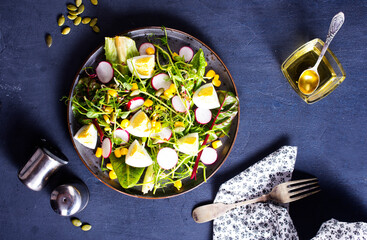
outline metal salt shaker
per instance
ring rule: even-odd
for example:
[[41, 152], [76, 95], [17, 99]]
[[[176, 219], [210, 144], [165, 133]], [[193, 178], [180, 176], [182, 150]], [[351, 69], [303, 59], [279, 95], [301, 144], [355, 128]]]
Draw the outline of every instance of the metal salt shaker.
[[51, 196], [50, 202], [52, 207], [54, 211], [62, 216], [70, 216], [75, 214], [83, 210], [86, 206], [89, 200], [89, 191], [87, 187], [84, 183], [80, 182], [76, 182], [68, 184], [64, 184], [57, 187], [52, 191]]
[[40, 145], [32, 156], [26, 164], [18, 174], [19, 179], [29, 188], [35, 191], [40, 191], [46, 184], [50, 176], [62, 166], [67, 164], [68, 162], [67, 158], [60, 152], [53, 147], [42, 138]]

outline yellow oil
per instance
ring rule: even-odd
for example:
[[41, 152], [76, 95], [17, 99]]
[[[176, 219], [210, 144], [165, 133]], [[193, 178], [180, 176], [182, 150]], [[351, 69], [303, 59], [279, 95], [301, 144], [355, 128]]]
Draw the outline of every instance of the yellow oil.
[[[291, 63], [285, 68], [285, 72], [288, 74], [290, 82], [293, 88], [298, 88], [298, 81], [300, 76], [303, 71], [314, 66], [318, 58], [320, 52], [318, 48], [307, 51], [298, 53], [296, 57], [292, 62], [291, 58]], [[327, 61], [325, 56], [318, 67], [318, 73], [320, 78], [320, 82], [317, 90], [322, 89], [324, 85], [333, 80], [336, 75], [333, 69]]]

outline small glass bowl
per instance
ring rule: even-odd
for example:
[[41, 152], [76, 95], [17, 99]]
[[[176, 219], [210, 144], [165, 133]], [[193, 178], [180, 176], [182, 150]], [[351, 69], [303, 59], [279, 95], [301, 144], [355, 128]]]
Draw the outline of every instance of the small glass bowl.
[[339, 61], [330, 49], [327, 50], [318, 68], [318, 70], [320, 77], [320, 83], [315, 92], [309, 95], [306, 95], [301, 92], [298, 87], [298, 81], [299, 77], [303, 71], [314, 66], [321, 51], [324, 44], [322, 40], [317, 38], [308, 42], [300, 47], [285, 60], [281, 67], [282, 72], [292, 87], [296, 92], [306, 103], [311, 104], [316, 102], [327, 96], [329, 94], [339, 85], [343, 82], [346, 76], [343, 68]]

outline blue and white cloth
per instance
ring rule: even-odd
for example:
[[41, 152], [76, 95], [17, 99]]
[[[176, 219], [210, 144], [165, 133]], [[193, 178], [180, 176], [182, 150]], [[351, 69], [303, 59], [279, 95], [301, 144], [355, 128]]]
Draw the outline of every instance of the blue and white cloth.
[[[239, 207], [214, 220], [213, 229], [213, 240], [233, 240], [231, 239], [262, 240], [298, 240], [298, 235], [288, 211], [288, 204], [281, 204], [270, 202], [258, 203]], [[288, 146], [284, 146], [228, 181], [222, 184], [215, 198], [214, 202], [231, 203], [252, 199], [268, 193], [277, 185], [290, 180], [293, 172], [297, 154], [297, 147]], [[312, 240], [346, 239], [367, 240], [367, 223], [347, 223], [339, 222], [335, 219], [331, 219], [323, 224], [317, 234]]]

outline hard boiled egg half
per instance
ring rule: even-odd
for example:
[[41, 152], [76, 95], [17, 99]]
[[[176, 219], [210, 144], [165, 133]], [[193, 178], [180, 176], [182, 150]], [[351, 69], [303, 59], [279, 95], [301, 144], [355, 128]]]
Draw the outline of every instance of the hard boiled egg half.
[[130, 145], [125, 161], [127, 165], [134, 167], [140, 167], [138, 168], [146, 167], [152, 164], [153, 162], [150, 156], [144, 147], [136, 140]]
[[198, 133], [191, 133], [177, 140], [177, 150], [183, 153], [190, 155], [195, 156], [198, 154], [199, 144], [199, 137]]
[[212, 83], [209, 83], [202, 86], [194, 93], [193, 97], [193, 101], [197, 107], [208, 109], [214, 109], [220, 107], [219, 99], [218, 98], [217, 93]]
[[129, 59], [127, 60], [127, 64], [130, 72], [134, 75], [142, 79], [151, 78], [153, 74], [155, 65], [155, 55], [140, 55], [142, 56], [137, 56]]
[[97, 142], [98, 135], [96, 127], [92, 124], [88, 124], [90, 125], [86, 125], [79, 129], [77, 133], [75, 134], [74, 139], [86, 147], [91, 149], [95, 149]]
[[141, 110], [137, 112], [136, 112], [130, 120], [130, 124], [126, 129], [129, 133], [135, 136], [140, 137], [149, 137], [149, 136], [151, 132], [151, 122], [149, 118], [145, 113], [145, 112]]

